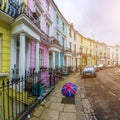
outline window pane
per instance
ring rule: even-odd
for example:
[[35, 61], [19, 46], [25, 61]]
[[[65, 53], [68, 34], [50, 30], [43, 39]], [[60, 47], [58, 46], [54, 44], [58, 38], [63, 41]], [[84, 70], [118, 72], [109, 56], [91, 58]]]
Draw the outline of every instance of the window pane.
[[49, 28], [50, 30], [49, 26], [50, 25], [46, 23], [46, 34], [49, 35], [49, 30], [50, 32]]
[[40, 67], [43, 66], [43, 50], [41, 48], [39, 51], [39, 63]]
[[59, 16], [57, 14], [56, 18], [57, 20], [57, 24], [59, 24]]
[[49, 2], [50, 1], [46, 0], [46, 3], [47, 11], [49, 11]]

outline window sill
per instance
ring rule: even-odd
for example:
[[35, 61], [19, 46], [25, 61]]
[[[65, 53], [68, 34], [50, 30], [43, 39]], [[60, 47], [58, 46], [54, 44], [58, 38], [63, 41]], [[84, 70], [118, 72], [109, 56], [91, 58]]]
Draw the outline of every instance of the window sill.
[[4, 77], [9, 75], [9, 73], [0, 73], [0, 77]]

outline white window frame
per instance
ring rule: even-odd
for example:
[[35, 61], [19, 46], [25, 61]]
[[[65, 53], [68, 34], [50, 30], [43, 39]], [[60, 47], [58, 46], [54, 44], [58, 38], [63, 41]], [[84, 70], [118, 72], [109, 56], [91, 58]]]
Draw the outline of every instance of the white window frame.
[[39, 25], [41, 29], [41, 13], [38, 18], [39, 22]]
[[74, 44], [74, 52], [76, 52], [76, 44]]
[[70, 27], [69, 32], [69, 37], [72, 37], [72, 31]]
[[66, 38], [62, 37], [63, 45], [65, 48], [65, 39]]
[[44, 62], [43, 64], [44, 59], [43, 55], [44, 51], [43, 49], [39, 49], [39, 65], [40, 67], [44, 66]]
[[56, 20], [58, 26], [59, 23], [59, 17], [60, 16], [56, 15]]
[[72, 42], [69, 42], [69, 47], [72, 51]]
[[74, 40], [76, 40], [76, 32], [74, 32]]
[[61, 35], [57, 32], [56, 31], [56, 35], [58, 42], [59, 40], [59, 36]]
[[50, 2], [47, 0], [46, 1], [46, 6], [48, 12], [50, 9]]
[[[49, 35], [50, 35], [50, 25], [47, 21], [46, 23], [46, 34]], [[47, 28], [48, 25], [48, 30]]]
[[63, 33], [65, 30], [65, 25], [63, 21], [62, 25]]

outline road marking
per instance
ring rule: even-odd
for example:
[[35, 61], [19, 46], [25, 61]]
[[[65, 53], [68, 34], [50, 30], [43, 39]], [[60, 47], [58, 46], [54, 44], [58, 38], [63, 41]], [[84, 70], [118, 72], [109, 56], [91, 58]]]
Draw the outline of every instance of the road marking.
[[116, 94], [112, 93], [114, 92], [108, 91], [111, 95], [116, 96]]
[[101, 88], [105, 89], [106, 88], [102, 85], [101, 84]]

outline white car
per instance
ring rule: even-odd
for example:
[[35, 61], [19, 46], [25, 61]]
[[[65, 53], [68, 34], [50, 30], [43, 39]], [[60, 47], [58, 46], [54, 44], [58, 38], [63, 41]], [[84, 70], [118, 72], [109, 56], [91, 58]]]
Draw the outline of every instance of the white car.
[[113, 65], [110, 65], [110, 64], [105, 67], [107, 68], [113, 68]]
[[93, 65], [95, 69], [96, 72], [100, 70], [99, 69], [97, 65]]
[[105, 66], [104, 64], [100, 64], [99, 63], [98, 68], [102, 70], [103, 68], [104, 70]]
[[86, 66], [82, 72], [82, 77], [94, 77], [92, 76], [96, 77], [96, 75], [95, 68], [92, 66]]

